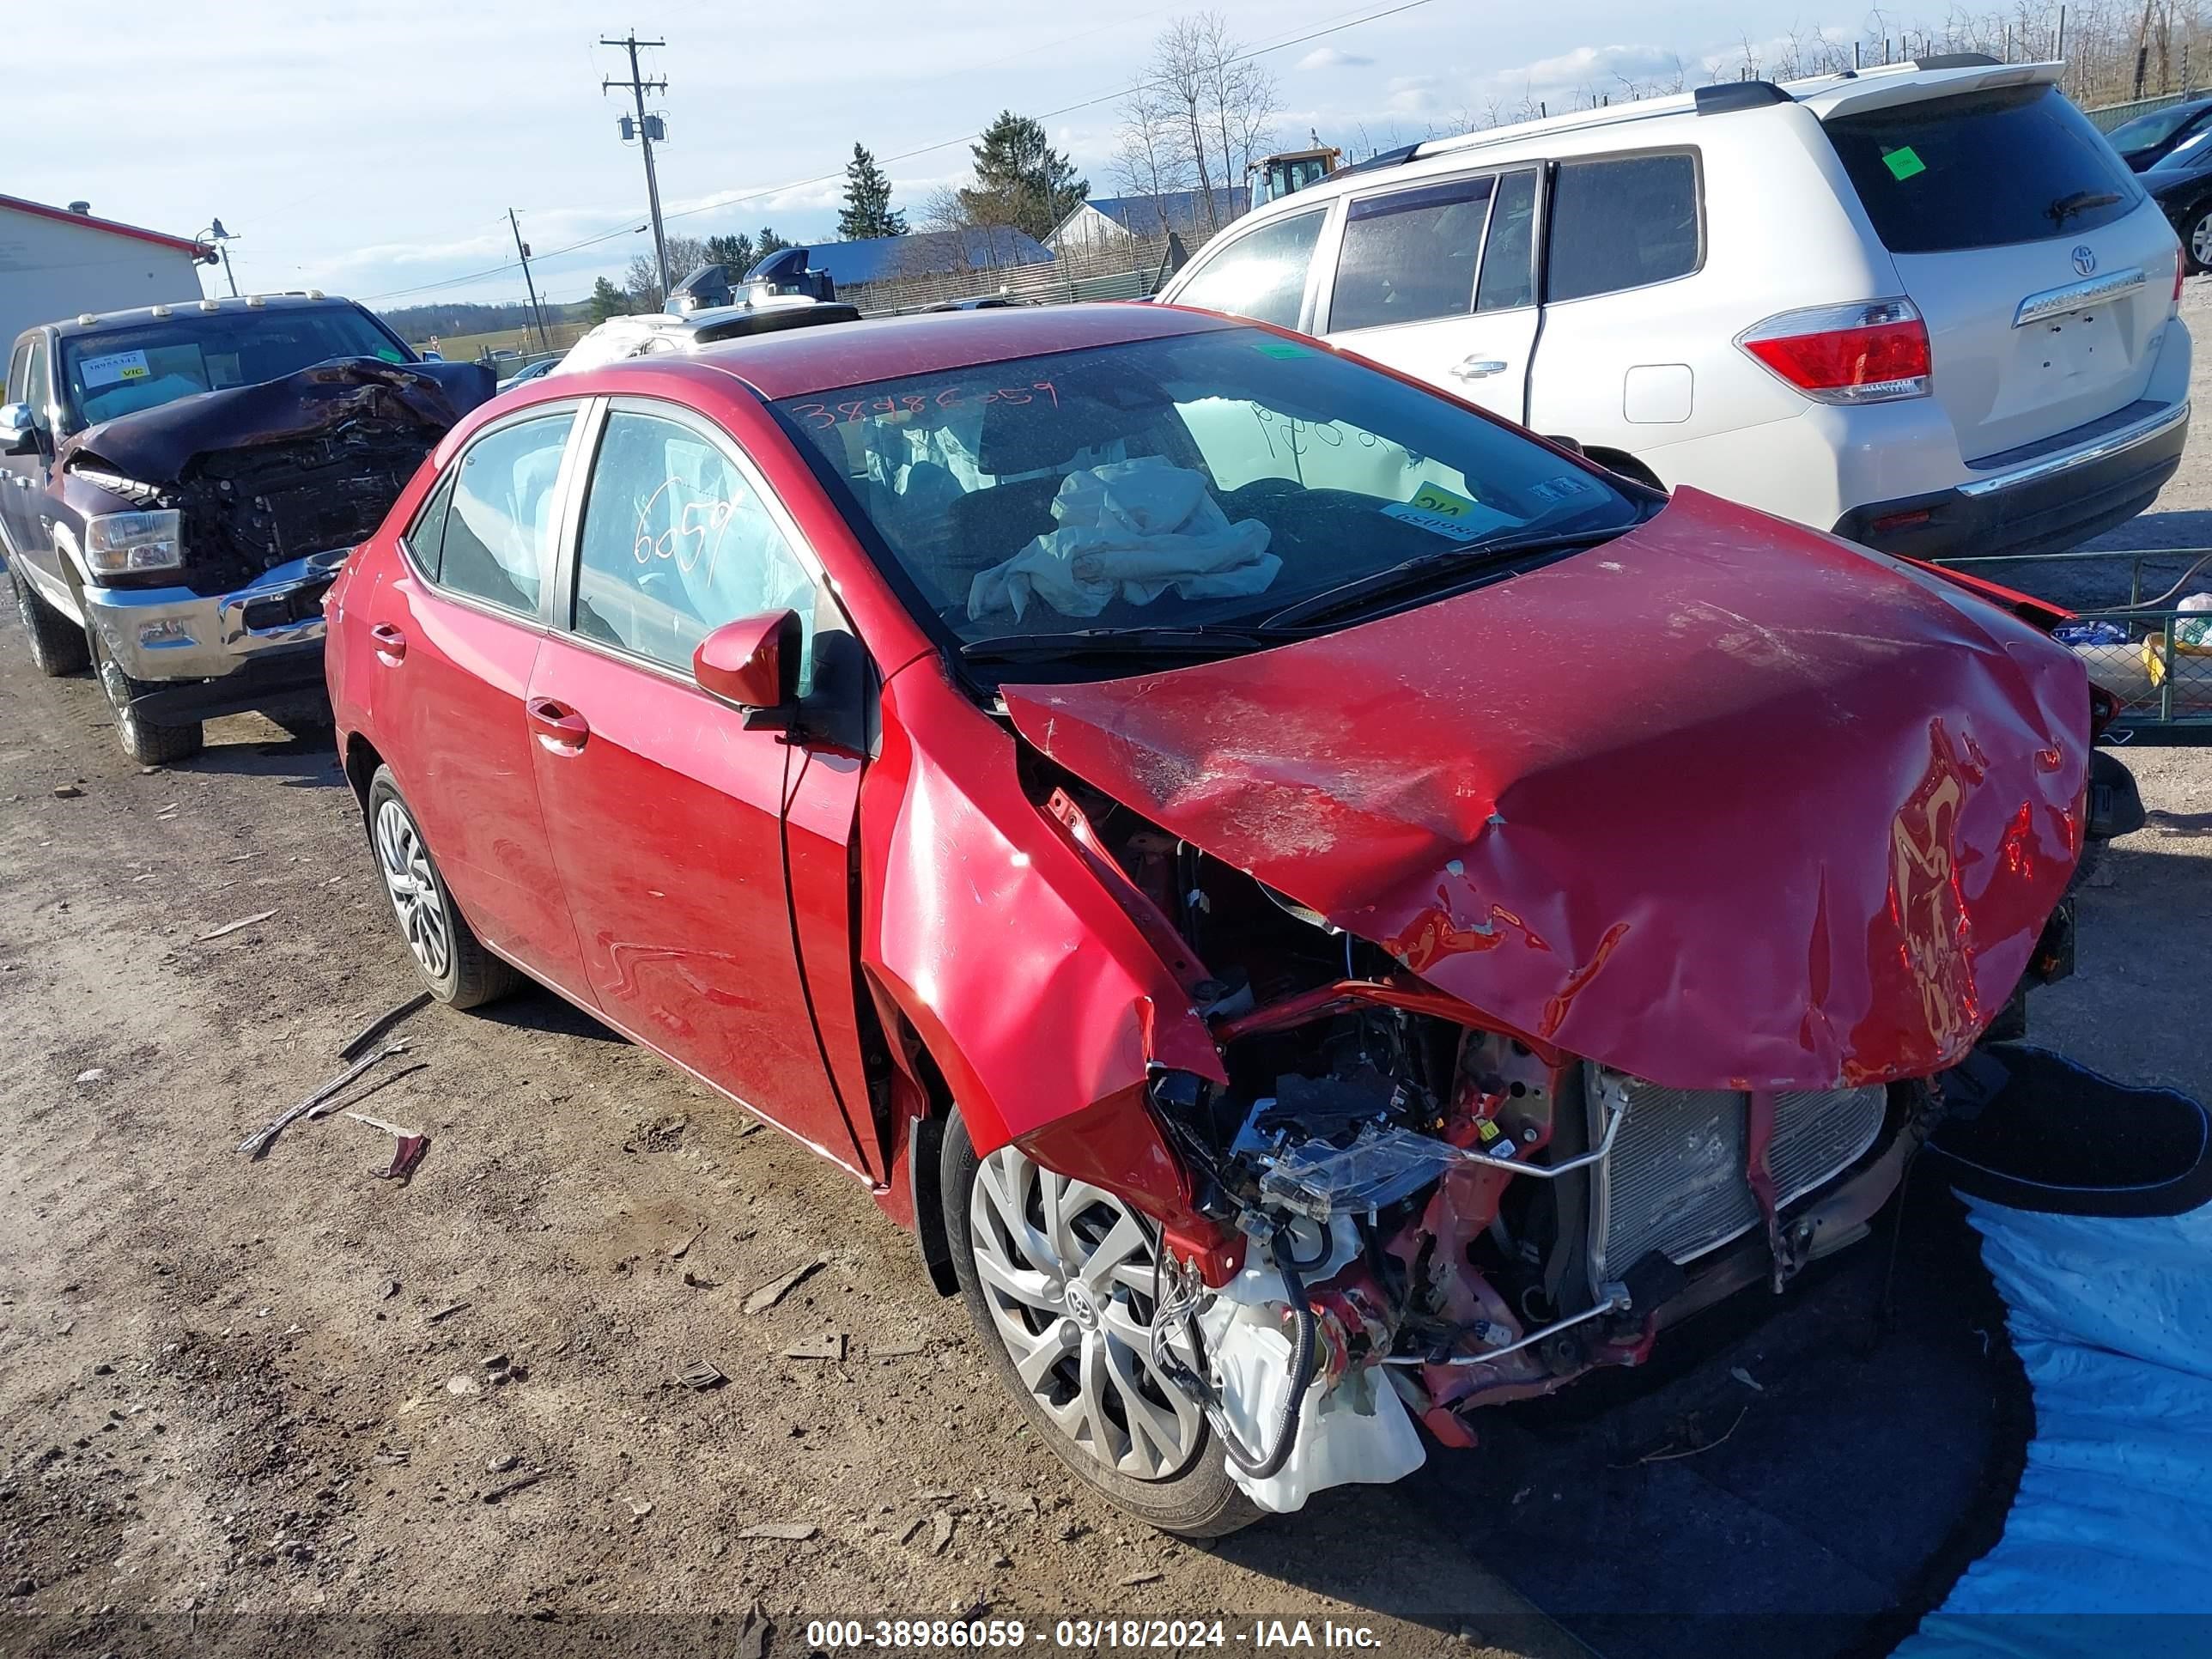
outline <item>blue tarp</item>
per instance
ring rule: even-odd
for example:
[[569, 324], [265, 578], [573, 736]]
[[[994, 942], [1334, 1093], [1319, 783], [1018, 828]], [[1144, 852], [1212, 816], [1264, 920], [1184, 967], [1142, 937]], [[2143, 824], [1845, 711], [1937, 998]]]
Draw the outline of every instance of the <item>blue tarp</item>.
[[2012, 1338], [2033, 1390], [2037, 1430], [2002, 1540], [1961, 1577], [1948, 1599], [1896, 1653], [1903, 1659], [2129, 1659], [2212, 1654], [2212, 1206], [2173, 1218], [2113, 1219], [2031, 1212], [1967, 1199], [1972, 1221], [1983, 1237], [1984, 1261], [2008, 1306]]

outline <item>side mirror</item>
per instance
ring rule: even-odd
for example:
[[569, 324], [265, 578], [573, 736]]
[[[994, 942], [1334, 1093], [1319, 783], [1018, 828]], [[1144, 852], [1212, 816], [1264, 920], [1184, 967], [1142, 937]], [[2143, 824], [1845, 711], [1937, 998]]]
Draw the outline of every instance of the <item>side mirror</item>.
[[786, 608], [731, 622], [714, 629], [696, 647], [693, 654], [694, 679], [706, 692], [744, 711], [746, 729], [781, 729], [789, 726], [797, 712], [799, 679], [803, 645], [800, 621], [795, 611]]
[[39, 452], [39, 435], [31, 405], [24, 401], [0, 404], [0, 455], [31, 454]]

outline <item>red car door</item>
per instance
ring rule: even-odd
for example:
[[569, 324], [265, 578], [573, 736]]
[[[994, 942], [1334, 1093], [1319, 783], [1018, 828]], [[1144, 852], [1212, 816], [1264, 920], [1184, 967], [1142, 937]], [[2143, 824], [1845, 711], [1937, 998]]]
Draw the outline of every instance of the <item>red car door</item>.
[[[527, 688], [539, 800], [591, 986], [606, 1018], [858, 1174], [869, 1174], [854, 1126], [865, 1121], [865, 1102], [845, 1103], [822, 1054], [793, 919], [785, 835], [794, 799], [811, 861], [831, 845], [842, 870], [857, 799], [858, 767], [811, 763], [808, 750], [769, 731], [746, 731], [741, 713], [699, 690], [690, 676], [691, 650], [714, 625], [785, 605], [799, 611], [811, 651], [817, 585], [751, 469], [719, 429], [672, 404], [617, 398], [597, 442], [574, 561], [565, 560], [562, 623], [547, 636]], [[836, 947], [850, 954], [841, 917]]]
[[403, 539], [405, 556], [370, 598], [368, 635], [379, 665], [370, 697], [374, 723], [386, 755], [459, 908], [482, 939], [536, 975], [588, 1002], [589, 992], [538, 805], [525, 702], [531, 672], [542, 645], [561, 504], [562, 465], [580, 411], [571, 404], [528, 413], [484, 429], [456, 459]]

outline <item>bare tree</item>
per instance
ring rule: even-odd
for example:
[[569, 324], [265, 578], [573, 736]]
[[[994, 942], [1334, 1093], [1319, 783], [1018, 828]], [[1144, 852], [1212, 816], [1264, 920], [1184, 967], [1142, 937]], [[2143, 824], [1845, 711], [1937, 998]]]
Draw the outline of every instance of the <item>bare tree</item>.
[[1255, 160], [1270, 148], [1280, 91], [1272, 74], [1249, 58], [1219, 13], [1208, 12], [1177, 18], [1158, 37], [1142, 86], [1124, 109], [1123, 146], [1130, 147], [1141, 107], [1144, 124], [1176, 160], [1176, 172], [1200, 193], [1199, 222], [1209, 235], [1233, 214], [1231, 191]]
[[1152, 199], [1160, 223], [1139, 222], [1130, 228], [1139, 234], [1162, 234], [1169, 228], [1158, 205], [1159, 198], [1192, 187], [1194, 168], [1189, 150], [1180, 140], [1176, 106], [1160, 87], [1147, 82], [1136, 88], [1121, 106], [1122, 120], [1113, 163], [1114, 175], [1124, 196]]

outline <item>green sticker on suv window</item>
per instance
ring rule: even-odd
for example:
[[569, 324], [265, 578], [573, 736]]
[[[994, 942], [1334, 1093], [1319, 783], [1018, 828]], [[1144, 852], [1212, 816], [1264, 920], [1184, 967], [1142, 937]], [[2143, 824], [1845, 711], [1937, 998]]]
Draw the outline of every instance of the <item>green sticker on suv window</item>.
[[1275, 340], [1264, 340], [1255, 343], [1253, 349], [1262, 354], [1274, 358], [1289, 359], [1297, 358], [1305, 355], [1304, 349], [1292, 343]]
[[1927, 166], [1910, 146], [1884, 152], [1882, 159], [1896, 179], [1901, 181], [1925, 171]]

